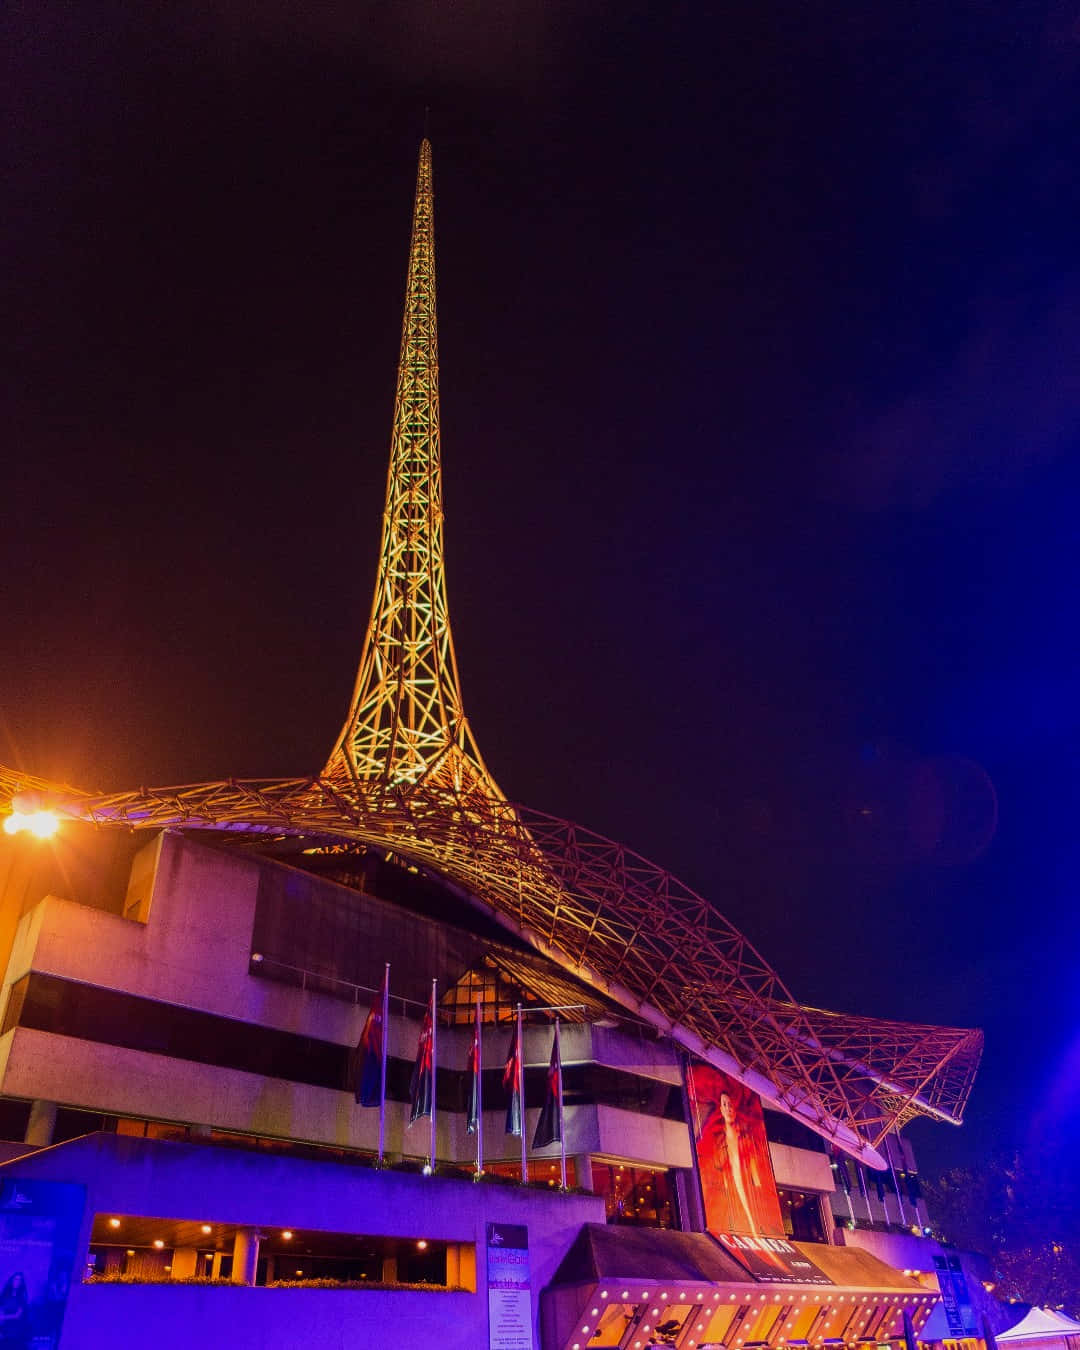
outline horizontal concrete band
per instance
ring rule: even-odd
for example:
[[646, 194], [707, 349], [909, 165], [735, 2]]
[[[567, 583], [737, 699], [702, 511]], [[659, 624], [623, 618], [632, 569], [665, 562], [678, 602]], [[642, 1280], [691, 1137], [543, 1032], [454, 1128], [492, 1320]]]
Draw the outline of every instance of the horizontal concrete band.
[[[354, 1047], [33, 971], [13, 984], [0, 1035], [19, 1027], [151, 1053], [342, 1091], [352, 1091], [357, 1069]], [[670, 1085], [606, 1065], [588, 1063], [564, 1065], [563, 1082], [566, 1105], [614, 1105], [659, 1118], [681, 1121], [681, 1093]], [[467, 1071], [439, 1065], [437, 1107], [443, 1111], [464, 1112], [467, 1102]], [[408, 1103], [412, 1062], [391, 1055], [387, 1062], [387, 1100]], [[537, 1066], [525, 1069], [526, 1105], [538, 1107], [545, 1101], [547, 1067]], [[507, 1105], [500, 1066], [483, 1071], [484, 1103], [503, 1109]], [[504, 1050], [505, 1033], [492, 1034]]]

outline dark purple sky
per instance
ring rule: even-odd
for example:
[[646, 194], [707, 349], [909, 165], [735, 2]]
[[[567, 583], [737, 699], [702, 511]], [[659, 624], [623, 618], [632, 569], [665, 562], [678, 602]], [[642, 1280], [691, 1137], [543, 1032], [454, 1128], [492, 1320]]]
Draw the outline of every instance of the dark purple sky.
[[707, 894], [758, 943], [802, 999], [838, 1009], [985, 1027], [989, 1046], [964, 1131], [920, 1129], [924, 1160], [972, 1159], [1049, 1115], [1076, 1124], [1076, 1091], [1062, 1070], [1078, 1032], [1078, 563], [1080, 4], [1071, 2], [753, 5], [507, 2], [70, 4], [26, 0], [7, 9], [3, 95], [10, 156], [4, 205], [4, 521], [0, 536], [0, 758], [42, 774], [105, 787], [303, 773], [320, 768], [343, 719], [368, 611], [382, 501], [416, 151], [429, 104], [436, 186], [449, 591], [466, 704], [486, 759], [508, 794], [626, 841]]

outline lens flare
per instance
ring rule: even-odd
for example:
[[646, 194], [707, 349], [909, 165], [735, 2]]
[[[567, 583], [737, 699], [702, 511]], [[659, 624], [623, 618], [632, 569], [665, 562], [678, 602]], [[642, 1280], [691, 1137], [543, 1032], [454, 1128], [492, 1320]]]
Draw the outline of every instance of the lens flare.
[[28, 813], [15, 810], [4, 819], [4, 831], [12, 835], [24, 831], [28, 832], [42, 839], [51, 837], [59, 827], [59, 820], [53, 812], [42, 810], [33, 811]]

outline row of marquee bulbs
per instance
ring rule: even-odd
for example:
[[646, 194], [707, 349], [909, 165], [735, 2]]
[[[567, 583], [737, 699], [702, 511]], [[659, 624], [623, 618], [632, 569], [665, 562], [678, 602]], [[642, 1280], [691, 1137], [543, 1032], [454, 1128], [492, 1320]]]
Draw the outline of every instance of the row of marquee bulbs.
[[[119, 1229], [122, 1225], [122, 1219], [113, 1216], [108, 1222], [110, 1227], [114, 1229]], [[204, 1235], [208, 1235], [212, 1233], [212, 1225], [203, 1223], [201, 1226], [201, 1231]], [[157, 1238], [152, 1245], [156, 1248], [161, 1249], [165, 1245], [163, 1240]], [[286, 1239], [290, 1239], [293, 1234], [289, 1231], [285, 1231], [280, 1235]]]
[[[875, 1306], [879, 1303], [896, 1303], [898, 1312], [907, 1304], [915, 1307], [929, 1304], [935, 1300], [933, 1295], [904, 1296], [896, 1295], [874, 1300]], [[815, 1303], [832, 1300], [823, 1295], [801, 1295], [799, 1302], [811, 1301]], [[683, 1291], [675, 1302], [675, 1306], [689, 1302]], [[630, 1291], [623, 1289], [619, 1301], [626, 1302], [630, 1296]], [[647, 1335], [651, 1327], [645, 1323], [639, 1329], [642, 1335]], [[754, 1301], [752, 1294], [742, 1296], [740, 1301], [750, 1303]], [[634, 1350], [642, 1350], [644, 1342], [635, 1339]], [[661, 1309], [655, 1306], [651, 1311], [653, 1317], [660, 1317]], [[649, 1291], [642, 1291], [641, 1301], [649, 1302]], [[665, 1291], [658, 1295], [661, 1301], [667, 1301], [670, 1295]], [[598, 1317], [601, 1311], [597, 1306], [590, 1310], [593, 1317]], [[706, 1322], [702, 1320], [696, 1329], [699, 1333], [705, 1330]], [[704, 1303], [704, 1293], [698, 1292], [695, 1301]], [[574, 1342], [571, 1350], [582, 1350], [581, 1342]], [[590, 1326], [586, 1324], [581, 1327], [582, 1334], [589, 1334]], [[859, 1302], [859, 1295], [850, 1295], [851, 1304]], [[600, 1296], [602, 1300], [608, 1299], [608, 1290], [602, 1290]], [[847, 1302], [849, 1296], [841, 1295], [836, 1303]], [[772, 1296], [775, 1302], [781, 1301], [782, 1296], [778, 1292]], [[918, 1310], [925, 1316], [929, 1314], [929, 1306]], [[711, 1301], [716, 1302], [720, 1300], [720, 1293], [714, 1293]], [[862, 1303], [870, 1303], [870, 1296], [862, 1296]], [[692, 1339], [687, 1342], [689, 1347], [696, 1347], [696, 1341]], [[729, 1297], [730, 1302], [741, 1297], [733, 1293]], [[766, 1295], [758, 1295], [758, 1302], [766, 1301]], [[735, 1343], [741, 1346], [743, 1338], [739, 1337]], [[783, 1344], [785, 1338], [780, 1338], [777, 1344]], [[816, 1344], [823, 1344], [820, 1339]], [[703, 1305], [702, 1312], [707, 1311]]]
[[[117, 1217], [113, 1217], [108, 1220], [110, 1228], [119, 1229], [122, 1225], [122, 1220]], [[294, 1236], [293, 1230], [282, 1230], [280, 1234], [281, 1238], [286, 1241], [291, 1241]], [[420, 1239], [415, 1242], [417, 1250], [423, 1251], [427, 1249], [429, 1243], [424, 1239]], [[200, 1231], [205, 1235], [210, 1235], [213, 1230], [212, 1225], [204, 1223], [200, 1227]], [[163, 1240], [157, 1238], [152, 1244], [155, 1249], [163, 1249], [165, 1245]]]

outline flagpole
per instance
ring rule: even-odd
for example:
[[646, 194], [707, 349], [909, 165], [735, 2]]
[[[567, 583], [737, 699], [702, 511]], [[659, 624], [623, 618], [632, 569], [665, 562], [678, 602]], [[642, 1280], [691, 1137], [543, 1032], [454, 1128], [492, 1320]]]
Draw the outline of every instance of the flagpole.
[[388, 999], [390, 962], [386, 962], [384, 974], [382, 1008], [380, 1088], [379, 1130], [378, 1143], [378, 1159], [381, 1165], [384, 1159], [386, 1091], [386, 1078], [388, 1047]]
[[437, 1076], [436, 1039], [436, 1002], [437, 980], [432, 980], [431, 1006], [431, 1094], [429, 1164], [431, 1171], [434, 1172], [436, 1157], [436, 1126]]
[[564, 1124], [563, 1095], [563, 1082], [560, 1035], [560, 1022], [558, 1017], [555, 1017], [555, 1036], [557, 1067], [557, 1099], [560, 1148], [560, 1162], [561, 1190], [565, 1192], [567, 1188], [566, 1146]]
[[475, 1008], [475, 1019], [474, 1034], [476, 1042], [476, 1091], [477, 1115], [476, 1134], [477, 1138], [476, 1167], [476, 1174], [479, 1178], [483, 1171], [483, 1139], [482, 1066], [481, 1015], [481, 1000], [477, 996]]
[[527, 1144], [527, 1127], [525, 1081], [525, 1061], [522, 1028], [522, 1006], [519, 1002], [516, 1009], [517, 1023], [517, 1040], [520, 1076], [521, 1148], [521, 1181], [523, 1185], [527, 1183], [528, 1177]]

